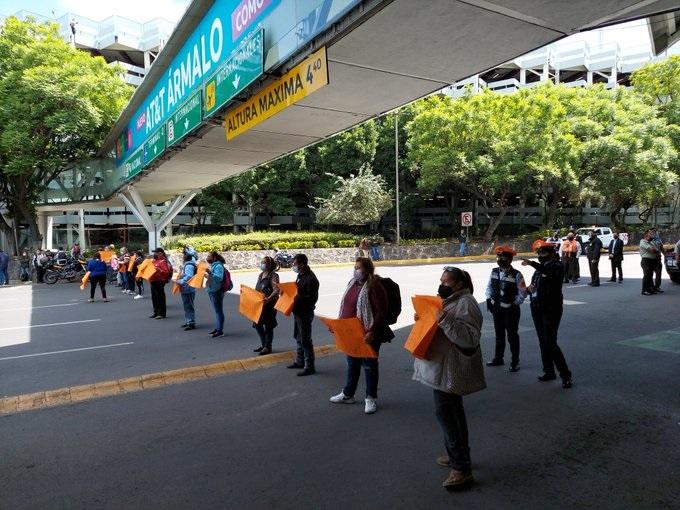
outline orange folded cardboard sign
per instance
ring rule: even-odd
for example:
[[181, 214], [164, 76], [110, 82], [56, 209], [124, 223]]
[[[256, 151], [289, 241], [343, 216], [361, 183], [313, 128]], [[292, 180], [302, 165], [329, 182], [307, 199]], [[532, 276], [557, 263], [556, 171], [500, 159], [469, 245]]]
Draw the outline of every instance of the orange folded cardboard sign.
[[330, 332], [334, 335], [337, 348], [341, 351], [350, 356], [360, 358], [376, 358], [378, 357], [374, 350], [364, 340], [365, 331], [361, 322], [358, 318], [342, 319], [332, 319], [324, 317], [319, 318], [328, 328]]
[[155, 274], [156, 270], [151, 259], [146, 259], [139, 267], [137, 275], [138, 278], [142, 278], [148, 280]]
[[103, 250], [105, 251], [99, 251], [100, 256], [102, 261], [108, 264], [110, 264], [112, 258], [114, 253], [111, 251]]
[[136, 260], [136, 255], [132, 255], [128, 264], [127, 270], [128, 272], [132, 272], [135, 260]]
[[206, 272], [209, 266], [206, 262], [200, 262], [197, 267], [196, 274], [188, 281], [188, 285], [194, 288], [200, 289], [206, 287], [206, 279], [207, 275]]
[[173, 282], [172, 291], [172, 295], [176, 295], [180, 293], [181, 289], [181, 285], [176, 282]]
[[295, 298], [297, 295], [297, 283], [293, 282], [287, 283], [279, 283], [279, 297], [275, 305], [275, 309], [287, 316], [291, 314], [293, 307]]
[[263, 293], [245, 285], [241, 285], [240, 301], [239, 306], [239, 312], [254, 323], [259, 323], [263, 309], [265, 297]]
[[81, 285], [80, 287], [81, 291], [84, 290], [90, 278], [90, 274], [91, 275], [90, 271], [87, 271], [83, 277], [81, 281]]
[[413, 306], [418, 317], [403, 347], [410, 352], [414, 357], [421, 359], [427, 359], [427, 353], [438, 328], [438, 315], [442, 308], [442, 299], [437, 296], [431, 296], [417, 295], [412, 297]]

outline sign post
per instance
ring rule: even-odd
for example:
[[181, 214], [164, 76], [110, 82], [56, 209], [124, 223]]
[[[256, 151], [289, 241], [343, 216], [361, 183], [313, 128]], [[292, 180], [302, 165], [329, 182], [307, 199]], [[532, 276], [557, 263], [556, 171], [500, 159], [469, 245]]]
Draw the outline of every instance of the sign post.
[[279, 112], [295, 103], [329, 83], [326, 48], [323, 47], [308, 57], [281, 77], [270, 84], [238, 107], [227, 112], [224, 123], [227, 140], [231, 140]]

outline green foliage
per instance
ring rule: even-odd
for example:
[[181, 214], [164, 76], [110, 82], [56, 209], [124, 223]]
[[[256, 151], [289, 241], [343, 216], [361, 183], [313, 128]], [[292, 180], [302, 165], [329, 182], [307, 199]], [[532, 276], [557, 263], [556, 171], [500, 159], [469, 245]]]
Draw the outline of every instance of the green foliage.
[[373, 174], [370, 165], [364, 165], [359, 170], [356, 176], [350, 175], [349, 179], [337, 175], [336, 180], [338, 188], [328, 199], [318, 198], [319, 206], [316, 219], [319, 224], [349, 225], [364, 225], [371, 222], [377, 222], [392, 206], [392, 199], [386, 188], [386, 183], [382, 177]]
[[353, 240], [342, 240], [337, 242], [337, 247], [342, 248], [349, 248], [356, 247], [357, 245], [357, 241]]
[[448, 239], [444, 238], [427, 238], [419, 239], [416, 238], [412, 239], [400, 239], [400, 245], [406, 246], [423, 245], [435, 245], [442, 244], [448, 242]]
[[282, 250], [295, 249], [342, 247], [346, 242], [353, 246], [358, 242], [358, 238], [352, 234], [328, 232], [256, 232], [241, 235], [226, 234], [195, 236], [176, 236], [163, 239], [163, 244], [166, 249], [174, 249], [178, 250], [190, 245], [200, 252], [217, 251], [236, 251], [270, 249], [277, 248]]

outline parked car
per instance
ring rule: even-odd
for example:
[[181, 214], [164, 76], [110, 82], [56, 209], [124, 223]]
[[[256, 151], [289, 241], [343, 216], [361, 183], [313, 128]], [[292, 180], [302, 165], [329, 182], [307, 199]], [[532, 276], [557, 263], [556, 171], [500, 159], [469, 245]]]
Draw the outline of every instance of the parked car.
[[673, 248], [665, 250], [664, 254], [664, 258], [666, 270], [667, 273], [672, 282], [680, 284], [680, 267], [677, 262], [676, 255]]

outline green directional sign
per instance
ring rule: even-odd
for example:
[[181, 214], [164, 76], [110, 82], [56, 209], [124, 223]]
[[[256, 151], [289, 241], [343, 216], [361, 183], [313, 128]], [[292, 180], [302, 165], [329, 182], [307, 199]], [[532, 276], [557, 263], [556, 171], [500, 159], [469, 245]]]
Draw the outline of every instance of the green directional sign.
[[143, 158], [143, 151], [140, 149], [134, 153], [125, 161], [123, 165], [125, 173], [125, 180], [128, 180], [140, 173], [144, 165]]
[[149, 164], [162, 155], [166, 147], [166, 137], [165, 132], [166, 130], [165, 125], [161, 125], [161, 127], [152, 134], [145, 142], [143, 146], [143, 156], [144, 166]]
[[166, 131], [168, 147], [178, 142], [200, 125], [202, 119], [201, 104], [201, 90], [197, 91], [185, 101], [171, 117], [168, 121]]
[[263, 74], [263, 54], [264, 32], [262, 28], [245, 40], [232, 55], [208, 80], [205, 85], [204, 108], [205, 117], [211, 115]]

